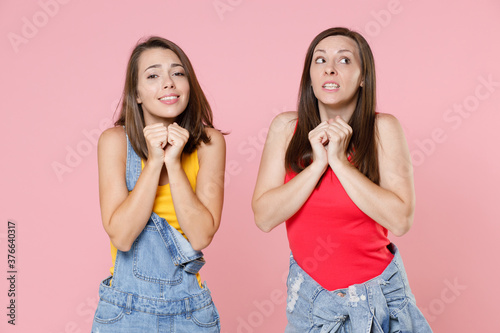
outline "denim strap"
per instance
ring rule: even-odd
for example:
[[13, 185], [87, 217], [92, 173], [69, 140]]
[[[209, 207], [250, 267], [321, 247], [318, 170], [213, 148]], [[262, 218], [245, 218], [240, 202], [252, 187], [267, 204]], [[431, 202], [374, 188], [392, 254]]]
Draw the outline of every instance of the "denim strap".
[[[196, 274], [205, 263], [202, 252], [194, 250], [188, 240], [177, 230], [173, 227], [164, 219], [158, 216], [156, 213], [152, 212], [150, 219], [153, 223], [161, 236], [166, 247], [169, 251], [174, 264], [183, 266], [184, 270], [189, 273]], [[126, 175], [126, 183], [128, 191], [132, 191], [137, 181], [142, 170], [140, 158], [134, 150], [127, 134], [127, 152]]]

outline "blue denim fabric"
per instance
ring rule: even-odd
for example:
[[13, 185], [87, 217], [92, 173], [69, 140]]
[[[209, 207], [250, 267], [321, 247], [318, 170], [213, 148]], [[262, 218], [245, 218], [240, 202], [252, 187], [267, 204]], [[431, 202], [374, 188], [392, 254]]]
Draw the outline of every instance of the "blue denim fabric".
[[[178, 333], [197, 332], [216, 333], [220, 332], [220, 319], [209, 290], [205, 285], [201, 289], [195, 275], [205, 263], [202, 252], [194, 250], [186, 239], [164, 219], [152, 212], [149, 221], [128, 252], [117, 251], [113, 275], [102, 281], [99, 288], [100, 300], [95, 315], [92, 329], [92, 333], [123, 332], [174, 332]], [[126, 182], [129, 192], [133, 189], [141, 172], [141, 160], [132, 147], [127, 136], [127, 157]]]
[[415, 299], [411, 291], [401, 257], [395, 245], [391, 243], [390, 248], [394, 255], [393, 259], [382, 274], [362, 284], [356, 284], [344, 289], [329, 291], [322, 287], [300, 268], [291, 255], [290, 260], [290, 270], [287, 282], [288, 291], [287, 308], [288, 324], [284, 333], [303, 333], [307, 332], [330, 333], [336, 332], [347, 333], [374, 333], [399, 332], [403, 333], [414, 332], [422, 333], [433, 332], [415, 303]]

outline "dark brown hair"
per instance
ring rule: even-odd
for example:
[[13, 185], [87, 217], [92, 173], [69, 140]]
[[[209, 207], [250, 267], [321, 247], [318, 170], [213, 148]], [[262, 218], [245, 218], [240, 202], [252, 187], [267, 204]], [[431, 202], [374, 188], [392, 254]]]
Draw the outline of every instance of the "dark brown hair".
[[127, 67], [125, 84], [122, 96], [121, 112], [119, 118], [115, 123], [115, 126], [125, 126], [125, 130], [132, 145], [136, 153], [143, 159], [147, 159], [148, 153], [146, 141], [143, 132], [145, 126], [142, 106], [137, 103], [138, 64], [141, 54], [146, 50], [156, 48], [168, 49], [174, 52], [179, 58], [185, 70], [185, 74], [188, 80], [190, 89], [189, 100], [185, 110], [174, 120], [182, 127], [189, 131], [190, 135], [188, 141], [183, 150], [184, 153], [192, 153], [202, 140], [206, 144], [211, 140], [206, 133], [205, 128], [213, 128], [213, 117], [211, 108], [203, 92], [197, 79], [193, 68], [187, 56], [178, 45], [168, 40], [157, 36], [153, 36], [144, 41], [139, 41], [132, 52]]
[[351, 162], [374, 183], [379, 184], [379, 174], [375, 127], [376, 89], [375, 66], [372, 52], [366, 40], [358, 33], [343, 27], [329, 28], [317, 35], [311, 43], [307, 51], [304, 63], [304, 67], [300, 84], [298, 100], [298, 120], [295, 132], [286, 151], [285, 164], [286, 170], [298, 173], [312, 163], [312, 148], [308, 139], [308, 133], [321, 123], [317, 100], [311, 86], [310, 68], [315, 48], [320, 41], [330, 36], [345, 36], [355, 41], [358, 47], [361, 63], [361, 76], [364, 82], [359, 91], [355, 110], [348, 123], [352, 127], [353, 133], [345, 153], [352, 156]]

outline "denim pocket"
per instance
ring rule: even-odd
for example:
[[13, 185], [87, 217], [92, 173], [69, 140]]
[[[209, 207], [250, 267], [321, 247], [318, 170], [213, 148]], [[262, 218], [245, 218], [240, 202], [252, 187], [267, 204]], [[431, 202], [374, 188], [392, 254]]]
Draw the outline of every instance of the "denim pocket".
[[172, 285], [176, 285], [182, 282], [182, 271], [180, 267], [176, 266], [173, 262], [170, 254], [161, 236], [155, 227], [147, 225], [134, 243], [133, 248], [134, 253], [133, 268], [134, 275], [139, 278], [151, 282]]
[[191, 315], [192, 320], [197, 326], [202, 327], [211, 327], [218, 326], [220, 321], [219, 314], [213, 302], [210, 305], [201, 309], [194, 311]]
[[391, 318], [397, 318], [400, 312], [403, 311], [410, 301], [410, 299], [405, 297], [401, 297], [403, 298], [393, 299], [387, 299], [387, 305], [389, 309]]
[[412, 298], [407, 298], [398, 310], [397, 312], [391, 312], [390, 319], [390, 333], [407, 332], [432, 333], [432, 330], [423, 315], [414, 302]]
[[124, 309], [120, 307], [110, 303], [100, 300], [94, 318], [95, 321], [102, 324], [112, 324], [118, 322], [124, 315]]
[[390, 317], [394, 319], [398, 316], [399, 312], [403, 311], [404, 309], [411, 300], [406, 294], [405, 289], [405, 284], [400, 274], [396, 274], [388, 281], [381, 281], [379, 285], [383, 294]]

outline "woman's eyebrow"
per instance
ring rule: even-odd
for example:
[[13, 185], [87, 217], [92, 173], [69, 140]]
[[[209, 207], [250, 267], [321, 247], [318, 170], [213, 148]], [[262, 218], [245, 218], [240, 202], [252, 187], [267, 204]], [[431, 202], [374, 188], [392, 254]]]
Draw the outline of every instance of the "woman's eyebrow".
[[152, 68], [161, 68], [161, 65], [159, 64], [156, 64], [152, 65], [146, 68], [144, 72]]
[[[351, 50], [347, 49], [343, 49], [339, 50], [335, 53], [341, 53], [348, 52], [354, 54]], [[322, 49], [318, 49], [314, 51], [314, 53], [319, 52], [326, 53], [326, 51]]]
[[[146, 68], [145, 71], [146, 71], [152, 68], [160, 68], [163, 66], [160, 64], [155, 64], [153, 65], [152, 65]], [[169, 66], [172, 68], [176, 67], [180, 67], [184, 68], [185, 67], [181, 64], [177, 63], [173, 63]]]
[[343, 53], [348, 52], [354, 54], [351, 50], [347, 49], [342, 49], [336, 52], [339, 53]]

